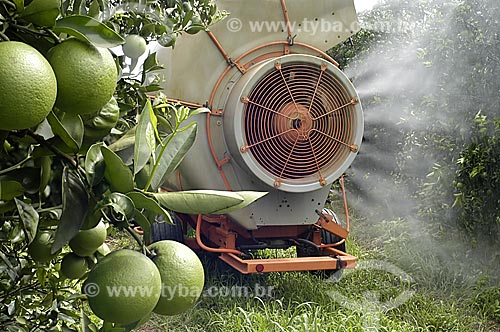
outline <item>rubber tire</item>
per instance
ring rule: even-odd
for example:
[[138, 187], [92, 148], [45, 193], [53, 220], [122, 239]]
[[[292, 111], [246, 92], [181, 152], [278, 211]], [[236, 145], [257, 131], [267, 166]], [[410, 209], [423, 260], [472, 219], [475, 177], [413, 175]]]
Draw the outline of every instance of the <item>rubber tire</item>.
[[174, 223], [172, 224], [165, 222], [156, 222], [151, 225], [151, 229], [150, 233], [151, 235], [151, 239], [150, 243], [153, 243], [164, 240], [172, 240], [183, 243], [184, 241], [184, 234], [183, 227], [182, 223], [180, 219], [174, 215]]
[[[339, 236], [333, 234], [322, 229], [322, 231], [321, 229], [323, 242], [325, 244], [331, 244], [336, 243], [342, 240]], [[333, 247], [333, 248], [346, 252], [346, 245], [345, 241], [341, 244]]]
[[[319, 276], [326, 279], [330, 280], [331, 282], [335, 282], [339, 281], [342, 277], [343, 273], [343, 269], [338, 270], [325, 270], [317, 271]], [[324, 244], [331, 244], [336, 243], [342, 240], [339, 236], [333, 234], [322, 229], [322, 238]], [[342, 244], [332, 247], [346, 253], [346, 245], [345, 240]]]

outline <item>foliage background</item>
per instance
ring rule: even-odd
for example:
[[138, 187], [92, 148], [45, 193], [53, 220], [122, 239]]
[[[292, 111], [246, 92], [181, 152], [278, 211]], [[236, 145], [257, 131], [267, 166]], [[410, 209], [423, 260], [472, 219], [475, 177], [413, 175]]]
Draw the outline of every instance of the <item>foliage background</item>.
[[499, 83], [498, 79], [500, 46], [498, 37], [499, 25], [499, 10], [494, 2], [469, 0], [459, 1], [428, 0], [424, 1], [386, 1], [361, 17], [363, 29], [349, 41], [330, 51], [345, 69], [359, 89], [366, 113], [366, 131], [363, 151], [352, 167], [354, 174], [352, 180], [370, 214], [418, 218], [422, 224], [433, 228], [433, 232], [453, 230], [459, 226], [466, 231], [465, 238], [480, 247], [499, 242], [500, 230], [498, 154]]

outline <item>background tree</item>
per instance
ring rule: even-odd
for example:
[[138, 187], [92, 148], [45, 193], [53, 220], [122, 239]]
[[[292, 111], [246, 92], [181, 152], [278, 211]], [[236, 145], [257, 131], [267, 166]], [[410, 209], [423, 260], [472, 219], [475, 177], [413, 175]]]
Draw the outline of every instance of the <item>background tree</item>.
[[[388, 211], [402, 217], [418, 215], [429, 226], [456, 228], [457, 224], [467, 230], [470, 237], [490, 242], [499, 242], [499, 232], [498, 149], [498, 131], [495, 119], [499, 119], [498, 97], [499, 81], [497, 75], [499, 63], [497, 55], [500, 47], [497, 36], [499, 26], [498, 11], [494, 2], [469, 0], [457, 1], [432, 0], [428, 1], [385, 1], [378, 7], [362, 16], [362, 30], [349, 41], [330, 51], [352, 77], [361, 93], [366, 112], [367, 120], [364, 151], [352, 167], [371, 176], [372, 181], [357, 176], [354, 180], [361, 187], [360, 196], [375, 191], [385, 199], [375, 201], [380, 207], [370, 205], [372, 211]], [[391, 202], [389, 209], [384, 202]], [[365, 203], [372, 199], [366, 196]]]

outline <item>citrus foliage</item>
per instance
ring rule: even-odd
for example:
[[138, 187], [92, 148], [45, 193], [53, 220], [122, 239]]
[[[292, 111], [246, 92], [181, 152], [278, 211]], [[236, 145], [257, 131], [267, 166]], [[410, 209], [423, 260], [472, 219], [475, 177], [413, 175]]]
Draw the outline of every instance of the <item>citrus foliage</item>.
[[[102, 323], [86, 309], [87, 298], [79, 286], [89, 273], [94, 281], [100, 278], [99, 265], [115, 260], [103, 242], [109, 227], [132, 233], [132, 226], [141, 226], [147, 238], [151, 224], [159, 214], [169, 220], [172, 207], [162, 205], [162, 201], [173, 202], [202, 199], [199, 204], [187, 203], [198, 208], [197, 212], [211, 212], [198, 207], [213, 208], [209, 201], [227, 196], [234, 200], [232, 204], [225, 204], [220, 208], [229, 209], [241, 208], [252, 201], [247, 194], [205, 192], [203, 196], [177, 193], [158, 193], [160, 187], [175, 170], [196, 138], [197, 126], [191, 116], [209, 111], [204, 109], [193, 110], [169, 103], [161, 93], [157, 71], [163, 68], [157, 64], [156, 53], [148, 53], [143, 64], [120, 55], [127, 35], [135, 34], [148, 43], [157, 40], [162, 46], [173, 46], [177, 37], [186, 32], [205, 29], [222, 15], [211, 1], [133, 1], [93, 0], [0, 0], [0, 77], [1, 91], [0, 122], [21, 125], [0, 127], [0, 319], [0, 331], [129, 331], [146, 321], [157, 300], [152, 299], [144, 312], [133, 309], [138, 315]], [[133, 253], [139, 260], [129, 261], [132, 265], [142, 261], [157, 270], [147, 253], [143, 240], [137, 236], [137, 241], [144, 251]], [[16, 64], [22, 63], [21, 76], [12, 72]], [[37, 60], [26, 64], [23, 59], [34, 54]], [[139, 267], [130, 271], [139, 274], [145, 270]], [[97, 310], [98, 304], [93, 300], [90, 307]], [[194, 23], [203, 29], [191, 29]], [[110, 316], [97, 312], [103, 319]]]
[[[356, 73], [360, 77], [353, 77], [355, 85], [360, 86], [367, 118], [365, 141], [366, 158], [363, 163], [363, 150], [356, 162], [366, 175], [360, 195], [376, 194], [387, 207], [371, 206], [370, 213], [380, 213], [383, 218], [413, 215], [425, 220], [439, 232], [444, 229], [456, 228], [457, 223], [465, 227], [464, 236], [470, 238], [490, 233], [498, 245], [498, 197], [496, 168], [498, 164], [495, 146], [497, 140], [492, 123], [500, 117], [498, 105], [500, 82], [497, 75], [500, 65], [494, 56], [500, 49], [497, 35], [499, 24], [497, 18], [500, 12], [494, 2], [473, 0], [454, 1], [414, 1], [405, 0], [397, 2], [384, 1], [372, 11], [361, 16], [363, 29], [347, 42], [331, 50], [330, 54], [349, 72]], [[491, 120], [487, 130], [478, 124], [479, 114]]]
[[488, 120], [486, 116], [478, 114], [475, 119], [475, 128], [471, 143], [462, 151], [461, 156], [458, 160], [458, 169], [456, 175], [456, 183], [455, 206], [459, 207], [458, 221], [472, 234], [480, 234], [495, 241], [500, 242], [500, 169], [500, 120], [493, 122]]

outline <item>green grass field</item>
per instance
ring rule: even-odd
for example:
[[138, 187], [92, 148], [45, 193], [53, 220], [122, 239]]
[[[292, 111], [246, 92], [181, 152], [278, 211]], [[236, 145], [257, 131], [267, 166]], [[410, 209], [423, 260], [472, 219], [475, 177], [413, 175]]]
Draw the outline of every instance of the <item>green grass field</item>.
[[[163, 331], [372, 331], [500, 331], [500, 292], [498, 275], [493, 272], [498, 266], [498, 253], [472, 259], [471, 253], [448, 249], [438, 246], [411, 235], [411, 226], [402, 219], [371, 224], [366, 221], [356, 221], [351, 239], [348, 243], [349, 252], [359, 257], [359, 268], [355, 270], [346, 270], [339, 281], [312, 273], [279, 273], [243, 276], [233, 271], [214, 258], [205, 258], [207, 277], [204, 295], [192, 310], [179, 316], [165, 318], [156, 316], [140, 330], [144, 332]], [[263, 254], [272, 257], [276, 255], [294, 255], [293, 251], [268, 251]], [[385, 232], [377, 232], [376, 228], [381, 228]], [[490, 266], [484, 265], [486, 257]], [[450, 253], [457, 254], [454, 258]]]

